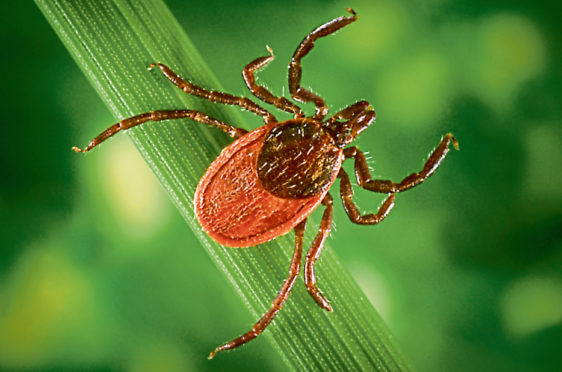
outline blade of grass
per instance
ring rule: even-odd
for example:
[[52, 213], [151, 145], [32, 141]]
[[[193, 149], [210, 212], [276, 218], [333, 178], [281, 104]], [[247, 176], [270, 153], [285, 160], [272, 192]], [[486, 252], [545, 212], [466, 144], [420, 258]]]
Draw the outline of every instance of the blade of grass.
[[[143, 0], [134, 2], [101, 0], [88, 2], [37, 0], [37, 4], [100, 96], [116, 117], [120, 119], [155, 109], [186, 108], [200, 110], [227, 122], [241, 124], [239, 112], [233, 108], [196, 99], [175, 88], [157, 73], [147, 73], [146, 68], [150, 62], [163, 61], [185, 78], [206, 87], [220, 90], [220, 86], [206, 66], [184, 32], [163, 2]], [[328, 313], [318, 308], [305, 290], [301, 280], [282, 311], [258, 342], [267, 338], [293, 370], [378, 370], [401, 371], [409, 368], [381, 319], [330, 248], [327, 247], [318, 267], [322, 288], [332, 301], [334, 313]], [[131, 129], [127, 133], [205, 249], [233, 286], [256, 320], [269, 306], [287, 273], [293, 246], [292, 233], [262, 246], [246, 249], [227, 249], [210, 240], [201, 230], [194, 217], [192, 197], [199, 179], [223, 146], [230, 141], [226, 135], [187, 120], [145, 125]], [[209, 351], [222, 342], [237, 335], [225, 335], [214, 345], [209, 345]], [[307, 238], [310, 243], [314, 228], [308, 228]], [[95, 133], [89, 133], [82, 141], [87, 142]], [[100, 131], [110, 123], [100, 123]]]

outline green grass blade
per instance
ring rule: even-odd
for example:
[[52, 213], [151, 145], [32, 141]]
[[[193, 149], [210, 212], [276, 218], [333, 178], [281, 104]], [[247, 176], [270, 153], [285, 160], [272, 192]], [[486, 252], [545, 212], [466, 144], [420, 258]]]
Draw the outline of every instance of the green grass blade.
[[[186, 78], [205, 87], [220, 90], [220, 86], [166, 6], [160, 1], [83, 1], [37, 0], [37, 4], [100, 96], [118, 119], [156, 109], [188, 108], [202, 111], [230, 123], [242, 123], [238, 110], [193, 98], [176, 89], [156, 71], [146, 72], [149, 62], [162, 61]], [[334, 313], [321, 310], [311, 299], [300, 280], [284, 308], [263, 336], [254, 342], [270, 341], [292, 370], [383, 370], [394, 371], [409, 370], [408, 366], [378, 314], [327, 245], [318, 267], [319, 284], [333, 305]], [[255, 248], [243, 249], [227, 249], [213, 242], [201, 230], [194, 217], [192, 199], [197, 183], [207, 167], [230, 140], [226, 135], [186, 120], [145, 125], [128, 131], [130, 137], [186, 221], [216, 264], [228, 279], [256, 319], [266, 310], [287, 274], [293, 247], [293, 234]], [[237, 335], [226, 335], [214, 345], [209, 345], [209, 351], [222, 342]], [[84, 134], [84, 144], [97, 133]], [[307, 242], [314, 233], [312, 226], [307, 232]], [[100, 132], [111, 123], [100, 123]], [[245, 324], [240, 324], [240, 332], [245, 331]]]

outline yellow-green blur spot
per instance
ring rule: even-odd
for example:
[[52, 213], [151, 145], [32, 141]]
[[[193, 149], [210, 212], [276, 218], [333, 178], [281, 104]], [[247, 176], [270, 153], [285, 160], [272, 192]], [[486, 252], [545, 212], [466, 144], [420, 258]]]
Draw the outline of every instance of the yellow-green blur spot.
[[102, 184], [101, 188], [105, 193], [105, 197], [114, 215], [118, 227], [132, 237], [140, 239], [145, 239], [158, 231], [167, 221], [170, 215], [169, 203], [154, 176], [139, 155], [130, 141], [124, 137], [117, 137], [95, 155], [99, 156], [98, 177]]
[[504, 326], [508, 334], [515, 336], [525, 336], [531, 333], [562, 322], [562, 283], [553, 279], [531, 276], [529, 276], [514, 283], [504, 294], [501, 303], [501, 310], [503, 317]]
[[28, 368], [46, 363], [61, 347], [62, 343], [74, 333], [80, 332], [79, 326], [92, 316], [93, 310], [92, 288], [88, 278], [75, 268], [61, 255], [43, 247], [31, 250], [22, 258], [19, 266], [5, 285], [2, 298], [0, 312], [0, 365], [12, 368]]
[[184, 372], [194, 370], [190, 366], [190, 362], [187, 356], [185, 348], [180, 347], [173, 343], [166, 341], [159, 341], [153, 340], [139, 346], [133, 353], [128, 367], [128, 371], [133, 372], [159, 372], [163, 371], [170, 372]]
[[545, 46], [541, 36], [535, 26], [524, 17], [513, 14], [498, 14], [483, 20], [476, 28], [476, 45], [467, 47], [473, 49], [474, 56], [473, 60], [475, 64], [472, 70], [474, 74], [470, 81], [476, 93], [481, 96], [489, 103], [501, 107], [511, 102], [518, 88], [522, 83], [535, 77], [543, 72], [546, 62], [546, 55]]
[[385, 122], [390, 122], [394, 125], [399, 125], [411, 127], [435, 123], [443, 111], [447, 100], [451, 82], [449, 69], [448, 65], [441, 55], [428, 48], [399, 61], [391, 67], [389, 71], [375, 84], [377, 104], [381, 111], [377, 118], [385, 118]]
[[[347, 50], [348, 54], [342, 54], [342, 60], [346, 59], [348, 64], [350, 56], [354, 60], [364, 64], [372, 65], [383, 59], [387, 58], [391, 51], [397, 49], [402, 45], [402, 41], [411, 30], [412, 21], [401, 5], [395, 2], [384, 2], [370, 2], [362, 6], [358, 21], [353, 26], [353, 31], [349, 30], [338, 34], [337, 41], [342, 49]], [[372, 17], [372, 21], [367, 20]]]
[[562, 175], [560, 172], [560, 159], [562, 159], [562, 134], [560, 131], [561, 123], [538, 124], [534, 123], [528, 123], [529, 127], [526, 137], [526, 152], [528, 156], [526, 163], [525, 190], [534, 198], [538, 200], [561, 203], [562, 201]]

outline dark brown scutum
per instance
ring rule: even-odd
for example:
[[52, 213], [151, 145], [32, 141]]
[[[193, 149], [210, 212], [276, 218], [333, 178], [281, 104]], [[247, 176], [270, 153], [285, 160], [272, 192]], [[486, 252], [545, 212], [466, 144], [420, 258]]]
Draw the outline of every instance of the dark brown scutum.
[[263, 187], [272, 194], [281, 198], [305, 198], [320, 194], [331, 184], [332, 174], [340, 159], [342, 151], [336, 147], [333, 138], [321, 128], [321, 124], [312, 120], [294, 119], [281, 124], [273, 128], [265, 139], [263, 146], [258, 157], [257, 165], [258, 177]]

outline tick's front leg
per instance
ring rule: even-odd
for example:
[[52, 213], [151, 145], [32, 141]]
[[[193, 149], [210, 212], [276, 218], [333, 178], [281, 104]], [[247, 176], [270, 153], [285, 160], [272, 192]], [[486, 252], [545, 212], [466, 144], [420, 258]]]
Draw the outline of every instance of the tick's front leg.
[[401, 182], [397, 183], [387, 180], [373, 180], [370, 175], [365, 156], [360, 150], [355, 147], [349, 147], [344, 150], [344, 154], [346, 158], [355, 158], [355, 172], [358, 184], [363, 188], [372, 191], [382, 193], [398, 193], [409, 189], [423, 182], [433, 174], [447, 154], [451, 143], [458, 151], [459, 147], [458, 142], [451, 133], [447, 133], [443, 138], [428, 159], [420, 172], [413, 173], [406, 177]]
[[353, 192], [349, 178], [349, 177], [342, 167], [338, 175], [340, 179], [340, 192], [345, 211], [352, 222], [357, 224], [366, 225], [373, 225], [382, 221], [388, 214], [394, 206], [395, 194], [393, 193], [389, 195], [389, 196], [379, 208], [377, 212], [378, 213], [362, 215], [355, 204], [352, 200]]

